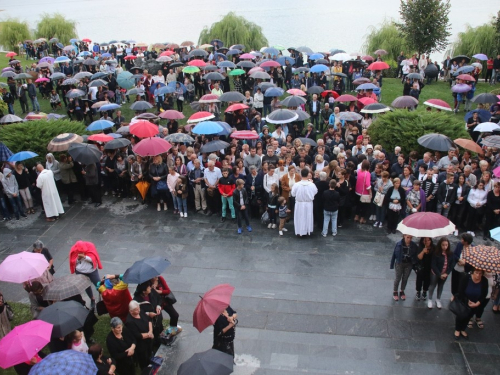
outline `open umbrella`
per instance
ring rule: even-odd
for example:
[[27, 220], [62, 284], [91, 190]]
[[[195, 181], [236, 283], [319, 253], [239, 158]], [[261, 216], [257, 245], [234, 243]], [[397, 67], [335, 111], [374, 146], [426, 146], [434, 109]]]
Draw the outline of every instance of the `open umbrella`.
[[422, 146], [429, 149], [439, 151], [447, 151], [454, 146], [452, 140], [448, 137], [444, 135], [437, 133], [430, 133], [425, 135], [418, 138], [417, 142]]
[[46, 271], [49, 264], [46, 259], [42, 254], [24, 251], [17, 254], [9, 255], [0, 265], [0, 281], [10, 282], [19, 284], [39, 277]]
[[484, 152], [480, 146], [476, 143], [470, 139], [466, 139], [458, 138], [453, 141], [455, 144], [460, 146], [468, 150], [472, 151], [476, 153], [483, 154]]
[[390, 67], [386, 62], [378, 61], [370, 64], [367, 68], [368, 70], [372, 70], [372, 71], [389, 69]]
[[159, 256], [146, 258], [137, 261], [130, 267], [126, 270], [124, 274], [123, 279], [126, 283], [133, 283], [140, 284], [162, 274], [165, 270], [171, 263], [166, 258]]
[[456, 77], [456, 78], [461, 80], [474, 82], [477, 80], [474, 77], [469, 74], [461, 74]]
[[81, 97], [86, 95], [87, 94], [83, 91], [78, 89], [72, 89], [67, 92], [65, 96], [67, 97], [65, 98], [76, 98]]
[[358, 90], [374, 90], [378, 88], [379, 87], [371, 83], [364, 83], [360, 85], [355, 89]]
[[277, 86], [273, 83], [267, 82], [263, 82], [259, 84], [258, 87], [260, 87], [263, 93], [264, 93], [267, 89], [272, 88]]
[[308, 93], [312, 95], [313, 94], [321, 94], [324, 90], [321, 86], [317, 86], [316, 85], [309, 87], [307, 90]]
[[177, 372], [177, 375], [228, 375], [233, 373], [233, 356], [215, 349], [210, 349], [201, 353], [196, 353], [186, 361], [181, 364]]
[[174, 110], [168, 110], [159, 114], [159, 117], [165, 119], [172, 119], [176, 120], [177, 119], [181, 119], [185, 118], [184, 114], [181, 112]]
[[423, 103], [424, 105], [442, 110], [447, 111], [452, 111], [451, 107], [448, 103], [443, 100], [439, 99], [429, 99]]
[[301, 97], [302, 96], [294, 96], [292, 95], [287, 97], [283, 100], [281, 102], [282, 105], [288, 107], [298, 107], [301, 105], [306, 103], [306, 99]]
[[241, 68], [252, 68], [256, 66], [256, 64], [251, 61], [244, 60], [239, 62], [235, 65]]
[[102, 155], [102, 152], [98, 149], [96, 145], [91, 144], [79, 143], [73, 143], [68, 147], [68, 152], [72, 157], [76, 161], [86, 165], [95, 163], [99, 162]]
[[270, 79], [271, 77], [268, 73], [260, 71], [254, 71], [250, 76], [251, 78], [258, 79]]
[[142, 113], [135, 117], [138, 119], [155, 120], [159, 118], [159, 117], [154, 114], [155, 113], [151, 113], [145, 112], [147, 113]]
[[85, 289], [92, 285], [91, 281], [87, 276], [80, 274], [70, 274], [54, 279], [51, 283], [46, 286], [44, 290], [43, 295], [44, 300], [53, 301], [60, 301], [74, 296], [80, 294], [85, 291]]
[[230, 61], [221, 61], [223, 62], [218, 62], [217, 65], [220, 68], [228, 68], [232, 69], [236, 68], [236, 64]]
[[220, 97], [214, 94], [206, 94], [199, 98], [199, 103], [215, 103], [220, 102], [219, 98]]
[[266, 117], [266, 121], [270, 123], [277, 124], [284, 124], [289, 123], [294, 121], [298, 118], [298, 114], [296, 112], [286, 109], [279, 109], [272, 112]]
[[455, 229], [455, 225], [445, 217], [439, 214], [430, 212], [417, 212], [407, 217], [398, 224], [397, 230], [403, 233], [417, 237], [435, 237], [446, 236], [452, 233]]
[[135, 110], [133, 111], [146, 110], [150, 109], [154, 106], [153, 105], [146, 101], [136, 101], [138, 102], [134, 102], [130, 107], [130, 109]]
[[110, 141], [105, 145], [104, 149], [107, 150], [112, 150], [119, 149], [125, 147], [126, 147], [131, 143], [128, 139], [124, 138], [117, 138]]
[[338, 117], [340, 120], [349, 121], [358, 121], [362, 119], [363, 117], [363, 116], [355, 112], [354, 112], [344, 111], [346, 112], [341, 112], [338, 116]]
[[52, 337], [56, 338], [63, 337], [75, 330], [83, 327], [89, 312], [81, 303], [74, 301], [60, 301], [47, 307], [41, 311], [37, 319], [52, 324], [53, 326]]
[[233, 129], [228, 123], [221, 121], [216, 121], [216, 123], [220, 125], [223, 129], [216, 134], [219, 136], [226, 136], [230, 135], [233, 131]]
[[482, 93], [475, 96], [471, 99], [472, 102], [477, 103], [497, 103], [499, 100], [496, 95], [488, 93]]
[[407, 96], [402, 96], [395, 98], [391, 104], [394, 108], [412, 108], [418, 105], [418, 100], [412, 96], [406, 95]]
[[248, 139], [258, 139], [259, 137], [259, 135], [254, 131], [243, 130], [241, 131], [236, 131], [232, 133], [231, 133], [230, 137], [236, 139], [243, 139], [241, 140]]
[[489, 147], [493, 147], [500, 148], [500, 136], [496, 135], [498, 136], [490, 136], [483, 139], [482, 139], [481, 143], [485, 146]]
[[6, 115], [0, 118], [0, 124], [8, 124], [12, 123], [21, 122], [23, 121], [23, 119], [15, 115], [9, 114]]
[[464, 117], [464, 121], [466, 122], [471, 118], [472, 118], [474, 113], [478, 113], [478, 117], [480, 122], [486, 122], [490, 120], [491, 118], [491, 114], [488, 110], [484, 109], [476, 109], [466, 113]]
[[335, 102], [348, 102], [355, 101], [359, 100], [354, 96], [349, 94], [344, 94], [342, 95], [341, 95], [335, 99]]
[[219, 98], [220, 101], [223, 102], [239, 102], [245, 100], [245, 96], [242, 94], [236, 91], [228, 91], [230, 92], [223, 93]]
[[269, 97], [278, 97], [283, 95], [284, 94], [284, 90], [281, 88], [277, 87], [273, 87], [266, 90], [264, 96]]
[[106, 120], [97, 120], [93, 122], [85, 129], [88, 131], [101, 131], [110, 128], [114, 126], [114, 124], [112, 121]]
[[248, 109], [249, 107], [249, 106], [242, 103], [237, 103], [228, 107], [225, 111], [226, 112], [232, 112], [243, 109]]
[[318, 146], [317, 145], [316, 141], [314, 141], [314, 140], [310, 138], [300, 137], [299, 140], [304, 144], [309, 144], [314, 147]]
[[51, 340], [52, 325], [43, 321], [37, 320], [33, 320], [16, 327], [3, 338], [0, 342], [0, 367], [5, 369], [24, 362], [28, 361], [40, 351]]
[[367, 105], [375, 103], [377, 103], [378, 102], [374, 99], [370, 97], [363, 97], [358, 100], [358, 102], [359, 102], [366, 106]]
[[32, 367], [30, 371], [30, 375], [66, 375], [70, 374], [87, 375], [95, 375], [98, 370], [90, 354], [79, 352], [71, 349], [50, 354], [41, 361]]
[[217, 122], [213, 121], [200, 121], [192, 130], [192, 132], [196, 134], [202, 134], [204, 135], [217, 134], [225, 129]]
[[200, 150], [201, 153], [207, 153], [219, 151], [228, 147], [229, 147], [230, 144], [224, 141], [219, 140], [216, 140], [209, 142], [201, 147]]
[[352, 81], [354, 82], [351, 82], [355, 85], [360, 85], [365, 83], [369, 83], [371, 82], [370, 79], [363, 77], [359, 78], [358, 78]]
[[134, 135], [140, 138], [155, 137], [158, 133], [159, 135], [159, 130], [158, 126], [146, 120], [141, 120], [134, 123], [129, 126], [129, 132]]
[[187, 122], [188, 124], [193, 123], [197, 123], [202, 121], [206, 121], [214, 118], [215, 116], [210, 112], [205, 111], [202, 111], [195, 113], [191, 116], [189, 118]]
[[154, 156], [162, 154], [167, 152], [173, 146], [169, 142], [163, 139], [158, 137], [152, 138], [146, 138], [142, 140], [133, 147], [133, 152], [143, 157], [150, 156]]
[[106, 134], [100, 133], [98, 134], [93, 134], [89, 136], [88, 136], [87, 140], [92, 141], [104, 143], [108, 142], [114, 139], [112, 136]]
[[289, 93], [290, 95], [299, 96], [307, 96], [307, 92], [306, 94], [303, 90], [297, 89], [290, 89], [285, 92]]
[[496, 273], [500, 272], [500, 251], [498, 248], [491, 246], [478, 245], [478, 246], [464, 248], [463, 260], [467, 263], [478, 269], [488, 272]]
[[413, 72], [415, 73], [411, 73], [406, 76], [406, 78], [414, 79], [419, 80], [423, 80], [424, 77], [421, 74], [417, 73]]
[[8, 161], [11, 162], [18, 162], [33, 158], [39, 156], [39, 155], [33, 152], [29, 151], [21, 151], [9, 157]]
[[300, 110], [294, 110], [294, 111], [298, 116], [298, 118], [294, 121], [304, 121], [310, 118], [311, 117], [307, 112]]
[[166, 140], [172, 143], [192, 143], [195, 141], [192, 137], [187, 134], [183, 133], [173, 133], [175, 134], [171, 134], [165, 137]]
[[213, 324], [221, 313], [229, 306], [232, 294], [234, 291], [234, 287], [228, 284], [221, 284], [216, 286], [203, 295], [198, 303], [193, 313], [193, 326], [201, 333], [204, 329]]
[[454, 85], [451, 89], [451, 91], [455, 93], [465, 93], [471, 90], [472, 88], [470, 85], [462, 83]]
[[212, 72], [205, 74], [203, 77], [204, 80], [218, 81], [222, 81], [226, 79], [225, 78], [221, 73], [215, 72]]
[[4, 143], [0, 142], [0, 161], [8, 161], [9, 157], [10, 157], [14, 154], [11, 151]]
[[68, 150], [69, 146], [74, 143], [83, 143], [83, 138], [77, 134], [71, 133], [64, 133], [57, 136], [50, 141], [47, 147], [48, 151], [64, 151]]
[[498, 124], [491, 122], [483, 122], [485, 123], [481, 123], [474, 128], [474, 131], [477, 132], [491, 132], [500, 130], [500, 126]]

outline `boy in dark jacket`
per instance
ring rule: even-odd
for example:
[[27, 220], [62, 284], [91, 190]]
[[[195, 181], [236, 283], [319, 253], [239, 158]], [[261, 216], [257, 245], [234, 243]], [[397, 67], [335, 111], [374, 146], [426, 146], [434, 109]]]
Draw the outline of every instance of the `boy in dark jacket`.
[[234, 207], [237, 214], [238, 234], [242, 234], [242, 226], [241, 217], [243, 217], [248, 231], [251, 233], [252, 229], [249, 223], [248, 211], [247, 208], [249, 201], [247, 192], [244, 187], [245, 185], [245, 181], [241, 179], [236, 179], [236, 190], [235, 188], [232, 195]]
[[453, 202], [455, 202], [457, 194], [457, 186], [453, 183], [454, 179], [454, 175], [450, 173], [447, 176], [446, 181], [443, 181], [439, 186], [437, 193], [437, 213], [445, 217], [448, 217], [449, 211]]
[[326, 237], [328, 233], [328, 227], [331, 220], [332, 231], [332, 235], [336, 237], [337, 231], [337, 224], [338, 210], [340, 203], [340, 194], [335, 190], [337, 182], [332, 179], [329, 183], [329, 190], [323, 191], [323, 200], [324, 218], [322, 234], [323, 237]]

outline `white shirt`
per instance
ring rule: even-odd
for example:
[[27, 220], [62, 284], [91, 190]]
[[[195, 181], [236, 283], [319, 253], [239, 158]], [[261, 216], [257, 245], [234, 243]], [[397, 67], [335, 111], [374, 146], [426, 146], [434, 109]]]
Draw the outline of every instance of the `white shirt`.
[[98, 91], [97, 87], [89, 87], [89, 92], [91, 96], [91, 100], [94, 101], [96, 100], [96, 96]]
[[214, 170], [212, 172], [209, 168], [205, 168], [204, 173], [204, 177], [210, 185], [215, 185], [220, 178], [222, 178], [221, 170], [217, 167], [214, 166]]
[[161, 75], [161, 76], [156, 75], [152, 77], [154, 78], [153, 79], [155, 83], [158, 83], [159, 82], [164, 84], [165, 82], [165, 76]]
[[279, 181], [280, 183], [279, 177], [279, 173], [278, 175], [275, 171], [272, 176], [268, 174], [265, 175], [263, 180], [263, 186], [267, 193], [268, 193], [271, 191], [271, 187], [274, 183], [278, 185], [279, 187]]

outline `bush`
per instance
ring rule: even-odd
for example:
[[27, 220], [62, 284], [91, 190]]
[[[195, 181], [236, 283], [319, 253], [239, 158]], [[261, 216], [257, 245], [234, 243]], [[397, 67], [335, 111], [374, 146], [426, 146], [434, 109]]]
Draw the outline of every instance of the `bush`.
[[383, 145], [386, 150], [393, 150], [395, 146], [400, 146], [405, 154], [414, 150], [418, 152], [420, 156], [427, 150], [418, 144], [418, 138], [429, 133], [438, 133], [446, 135], [453, 140], [459, 138], [470, 138], [465, 129], [463, 120], [455, 118], [451, 113], [443, 112], [439, 113], [434, 111], [430, 112], [418, 110], [416, 111], [410, 111], [399, 109], [378, 116], [368, 130], [373, 145], [378, 144]]
[[66, 133], [87, 134], [84, 123], [71, 121], [67, 119], [61, 119], [57, 120], [39, 120], [0, 126], [0, 138], [5, 145], [14, 153], [22, 151], [31, 151], [38, 154], [39, 158], [30, 160], [37, 161], [44, 160], [47, 153], [47, 146], [50, 141], [59, 134]]

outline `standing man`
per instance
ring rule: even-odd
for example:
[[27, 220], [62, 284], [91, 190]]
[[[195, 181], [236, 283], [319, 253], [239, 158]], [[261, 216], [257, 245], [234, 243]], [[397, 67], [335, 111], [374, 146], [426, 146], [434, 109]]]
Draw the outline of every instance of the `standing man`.
[[34, 112], [39, 112], [40, 110], [40, 106], [38, 102], [37, 97], [36, 88], [31, 79], [27, 79], [27, 89], [29, 97], [32, 103], [32, 107]]
[[233, 202], [236, 213], [238, 229], [238, 234], [242, 234], [242, 216], [243, 218], [248, 232], [252, 232], [252, 229], [249, 222], [248, 211], [247, 209], [249, 202], [247, 191], [244, 189], [245, 181], [241, 179], [236, 179], [236, 190], [235, 188], [232, 195], [233, 197]]
[[292, 197], [295, 197], [294, 224], [295, 230], [295, 234], [300, 236], [309, 235], [313, 232], [314, 227], [313, 204], [314, 197], [318, 191], [318, 190], [314, 183], [308, 180], [309, 171], [308, 167], [301, 170], [302, 180], [293, 185], [291, 193]]
[[320, 130], [322, 134], [328, 127], [329, 121], [329, 119], [333, 112], [330, 108], [329, 103], [325, 103], [324, 108], [320, 112], [321, 117], [319, 121], [320, 121]]
[[9, 114], [14, 115], [14, 97], [6, 88], [2, 88], [1, 90], [2, 94], [2, 99], [7, 105]]
[[204, 171], [204, 180], [206, 187], [206, 197], [208, 208], [207, 216], [219, 213], [221, 202], [218, 186], [219, 181], [222, 176], [221, 170], [217, 167], [215, 167], [215, 160], [208, 160], [207, 167]]
[[200, 160], [193, 154], [195, 158], [192, 162], [193, 168], [189, 173], [189, 180], [193, 188], [196, 212], [206, 213], [207, 209], [207, 205], [206, 200], [205, 193], [204, 170], [201, 166]]
[[402, 74], [402, 70], [403, 66], [402, 63], [406, 58], [403, 51], [401, 51], [401, 52], [397, 59], [398, 65], [397, 70], [398, 78], [400, 78]]
[[54, 175], [52, 171], [44, 168], [42, 164], [38, 164], [36, 168], [39, 173], [38, 177], [36, 181], [36, 186], [41, 189], [43, 206], [45, 213], [47, 221], [52, 222], [59, 218], [59, 214], [64, 214], [64, 211], [54, 179]]
[[493, 60], [493, 67], [492, 74], [490, 82], [490, 85], [496, 85], [497, 79], [497, 77], [500, 73], [500, 52], [497, 56], [497, 58]]
[[292, 68], [290, 63], [289, 60], [285, 60], [285, 81], [286, 89], [288, 90], [292, 88], [291, 84], [292, 76]]
[[18, 81], [18, 87], [17, 85], [16, 95], [20, 102], [20, 103], [23, 115], [24, 114], [29, 112], [29, 110], [26, 93], [27, 89], [27, 85], [23, 85], [21, 81]]

